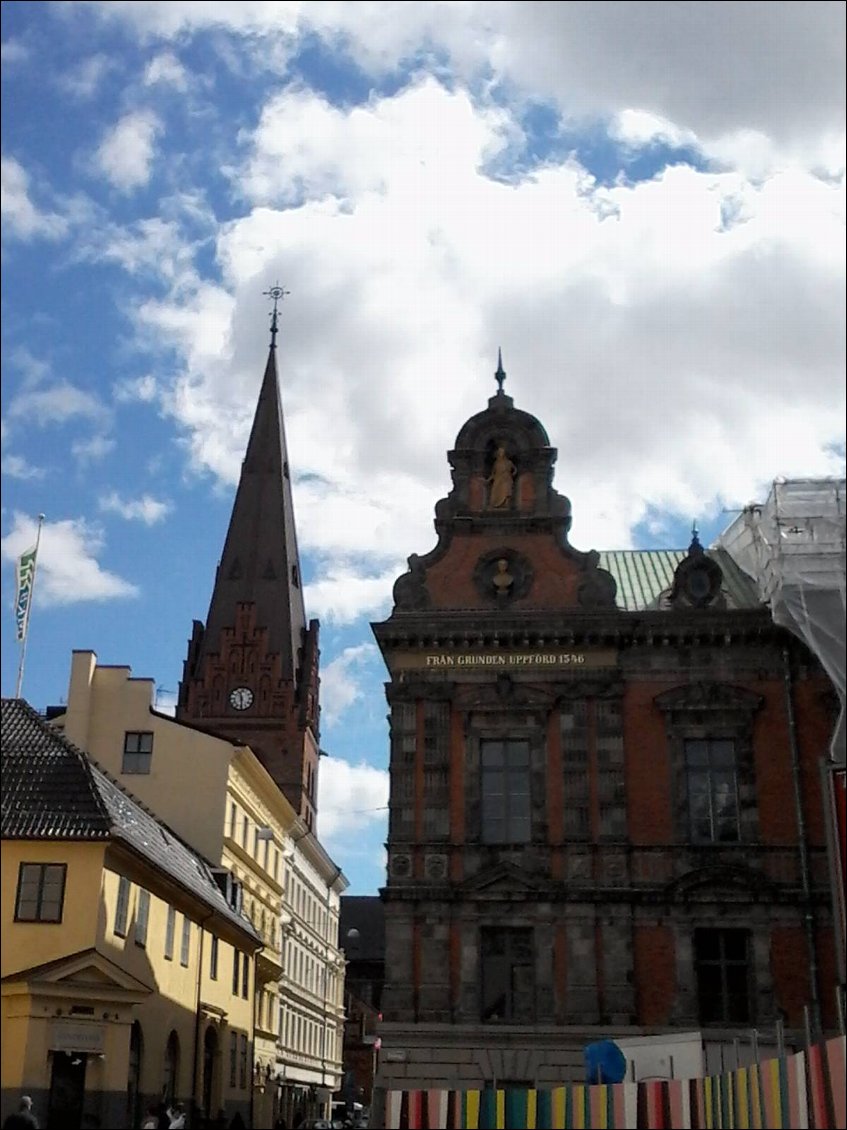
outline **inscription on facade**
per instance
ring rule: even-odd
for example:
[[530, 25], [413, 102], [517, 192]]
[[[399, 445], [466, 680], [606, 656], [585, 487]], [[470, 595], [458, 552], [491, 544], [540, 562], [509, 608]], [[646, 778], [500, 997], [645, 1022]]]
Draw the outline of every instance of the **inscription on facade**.
[[394, 653], [391, 657], [392, 669], [464, 669], [513, 670], [522, 668], [579, 669], [616, 666], [618, 653], [612, 649], [598, 649], [573, 651], [562, 649], [541, 650], [489, 651], [444, 650], [424, 652], [407, 651]]

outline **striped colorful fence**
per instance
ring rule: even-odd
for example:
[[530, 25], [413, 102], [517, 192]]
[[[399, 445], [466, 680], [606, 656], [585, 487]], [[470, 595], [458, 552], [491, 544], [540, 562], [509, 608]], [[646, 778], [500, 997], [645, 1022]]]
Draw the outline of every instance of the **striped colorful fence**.
[[847, 1043], [842, 1035], [800, 1052], [708, 1077], [686, 1080], [661, 1080], [593, 1086], [573, 1084], [547, 1089], [508, 1088], [459, 1091], [433, 1090], [388, 1091], [386, 1097], [386, 1130], [625, 1130], [843, 1130], [847, 1125], [847, 1105], [845, 1101], [845, 1070], [847, 1066]]

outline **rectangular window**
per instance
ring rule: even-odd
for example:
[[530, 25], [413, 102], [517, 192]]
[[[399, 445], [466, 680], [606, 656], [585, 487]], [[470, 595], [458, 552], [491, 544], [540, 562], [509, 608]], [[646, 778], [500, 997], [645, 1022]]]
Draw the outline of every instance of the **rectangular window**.
[[146, 947], [149, 920], [150, 898], [149, 892], [145, 888], [140, 888], [137, 901], [135, 925], [134, 940], [136, 944], [142, 947]]
[[684, 745], [689, 807], [690, 833], [693, 841], [701, 843], [738, 842], [740, 838], [735, 745], [731, 739], [686, 739]]
[[505, 928], [497, 926], [481, 928], [481, 971], [482, 975], [481, 998], [481, 1018], [483, 1022], [533, 1023], [535, 1016], [535, 980], [533, 932], [530, 928]]
[[230, 806], [230, 812], [229, 833], [230, 837], [234, 839], [236, 835], [237, 825], [237, 806], [233, 801]]
[[115, 914], [114, 933], [121, 937], [126, 937], [129, 911], [129, 902], [131, 885], [127, 877], [121, 876], [119, 882]]
[[149, 774], [151, 770], [153, 743], [153, 732], [133, 732], [129, 731], [125, 733], [123, 754], [122, 773], [127, 774]]
[[166, 928], [164, 952], [164, 956], [166, 960], [172, 960], [174, 952], [176, 913], [174, 906], [168, 906]]
[[248, 955], [244, 953], [243, 957], [242, 970], [242, 990], [241, 994], [244, 999], [249, 999], [250, 962]]
[[525, 843], [530, 841], [530, 754], [527, 740], [483, 740], [480, 744], [481, 760], [482, 816], [482, 840], [488, 843]]
[[67, 866], [63, 864], [47, 864], [21, 863], [19, 870], [19, 874], [15, 914], [15, 921], [61, 923], [63, 914], [63, 903]]
[[389, 821], [390, 837], [405, 840], [412, 838], [414, 830], [414, 774], [417, 740], [416, 703], [395, 703], [392, 707], [390, 725], [390, 737], [391, 747], [390, 770], [391, 783]]
[[240, 1059], [239, 1082], [241, 1089], [246, 1089], [248, 1076], [248, 1039], [246, 1035], [240, 1035]]
[[748, 1024], [752, 1019], [750, 999], [751, 947], [750, 932], [744, 929], [704, 929], [694, 930], [694, 958], [698, 993], [700, 1022], [704, 1024]]
[[591, 832], [590, 815], [590, 763], [588, 705], [583, 699], [563, 704], [560, 714], [560, 722], [564, 783], [564, 832], [567, 838], [573, 840], [586, 840]]
[[242, 819], [242, 832], [241, 841], [242, 845], [246, 850], [248, 835], [248, 829], [249, 823], [248, 816], [244, 815]]
[[183, 925], [181, 941], [181, 951], [180, 962], [183, 967], [188, 967], [190, 954], [191, 927], [191, 923], [187, 916], [183, 916]]
[[230, 1032], [230, 1078], [229, 1082], [231, 1088], [235, 1088], [237, 1084], [238, 1041], [238, 1035], [234, 1032]]
[[218, 936], [212, 935], [210, 946], [210, 977], [213, 981], [218, 979], [218, 966], [219, 944]]
[[233, 962], [232, 985], [232, 995], [238, 996], [240, 981], [240, 952], [233, 946]]

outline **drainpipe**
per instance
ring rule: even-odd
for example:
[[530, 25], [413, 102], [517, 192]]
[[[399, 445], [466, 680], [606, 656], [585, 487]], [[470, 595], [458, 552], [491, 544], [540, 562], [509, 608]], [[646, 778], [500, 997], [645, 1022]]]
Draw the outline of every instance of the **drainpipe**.
[[805, 904], [803, 914], [807, 948], [810, 983], [810, 1014], [815, 1033], [819, 1033], [821, 1029], [820, 1006], [818, 992], [818, 974], [816, 954], [811, 876], [806, 839], [806, 828], [803, 812], [799, 749], [793, 699], [793, 684], [789, 651], [786, 645], [783, 649], [783, 677], [794, 795], [794, 802], [798, 839], [798, 856], [802, 891]]
[[191, 1119], [193, 1124], [200, 1106], [197, 1100], [198, 1078], [198, 1063], [200, 1030], [201, 1020], [200, 1009], [202, 985], [202, 971], [205, 930], [205, 926], [214, 915], [214, 910], [199, 922], [200, 930], [200, 936], [196, 990], [194, 1035], [192, 1087], [192, 1106]]

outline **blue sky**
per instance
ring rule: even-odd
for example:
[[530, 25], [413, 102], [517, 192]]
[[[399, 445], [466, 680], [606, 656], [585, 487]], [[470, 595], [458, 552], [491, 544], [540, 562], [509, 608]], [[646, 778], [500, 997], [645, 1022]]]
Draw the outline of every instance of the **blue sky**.
[[74, 647], [156, 681], [162, 708], [172, 705], [194, 617], [204, 619], [268, 346], [268, 287], [278, 280], [291, 291], [282, 312], [279, 358], [308, 612], [322, 621], [323, 717], [320, 834], [359, 894], [382, 884], [387, 792], [384, 670], [368, 624], [389, 614], [391, 586], [409, 554], [432, 548], [434, 503], [450, 489], [446, 453], [462, 423], [492, 395], [497, 349], [502, 345], [510, 395], [542, 420], [559, 452], [556, 486], [573, 500], [572, 542], [580, 549], [686, 545], [693, 518], [709, 541], [776, 477], [844, 474], [844, 7], [841, 3], [170, 3], [3, 3], [2, 249], [3, 479], [2, 514], [2, 694], [14, 694], [18, 655], [13, 622], [14, 559], [33, 543], [38, 513], [46, 514], [23, 693], [36, 707], [63, 701]]

